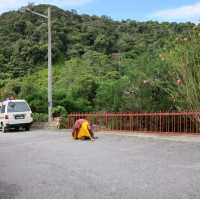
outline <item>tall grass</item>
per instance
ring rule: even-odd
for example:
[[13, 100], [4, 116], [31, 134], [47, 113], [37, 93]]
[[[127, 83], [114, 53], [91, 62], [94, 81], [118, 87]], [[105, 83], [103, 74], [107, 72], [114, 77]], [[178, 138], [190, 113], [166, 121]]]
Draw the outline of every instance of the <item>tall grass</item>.
[[184, 38], [179, 39], [177, 46], [167, 54], [166, 59], [170, 66], [169, 69], [169, 74], [171, 82], [166, 90], [174, 101], [177, 109], [181, 111], [181, 110], [196, 111], [200, 111], [200, 39], [199, 34], [194, 34]]

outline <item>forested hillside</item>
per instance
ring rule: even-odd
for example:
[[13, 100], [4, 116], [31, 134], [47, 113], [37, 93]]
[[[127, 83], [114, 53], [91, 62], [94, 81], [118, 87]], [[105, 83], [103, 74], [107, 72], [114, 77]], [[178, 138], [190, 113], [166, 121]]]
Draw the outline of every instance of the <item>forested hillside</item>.
[[[199, 55], [200, 51], [199, 32], [199, 26], [189, 23], [177, 24], [179, 23], [137, 22], [133, 20], [119, 21], [115, 21], [108, 17], [104, 16], [100, 17], [96, 16], [79, 15], [74, 11], [65, 11], [52, 6], [52, 27], [53, 59], [53, 91], [54, 111], [69, 112], [76, 111], [80, 112], [95, 111], [139, 111], [196, 110], [200, 108], [199, 99], [199, 87], [200, 81], [199, 70], [200, 62]], [[39, 17], [26, 12], [15, 11], [4, 13], [0, 16], [0, 98], [3, 99], [12, 94], [18, 98], [25, 98], [30, 104], [34, 112], [43, 113], [47, 112], [47, 23], [45, 19]], [[32, 8], [34, 10], [41, 13], [47, 14], [47, 5], [39, 5]]]

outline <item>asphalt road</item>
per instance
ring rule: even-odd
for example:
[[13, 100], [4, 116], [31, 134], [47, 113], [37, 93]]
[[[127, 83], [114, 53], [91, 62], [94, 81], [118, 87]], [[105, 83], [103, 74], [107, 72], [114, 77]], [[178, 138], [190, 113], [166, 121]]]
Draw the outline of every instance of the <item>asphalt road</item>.
[[146, 138], [98, 134], [99, 139], [93, 142], [89, 141], [76, 141], [72, 140], [68, 132], [60, 131], [35, 130], [30, 132], [9, 133], [5, 134], [0, 133], [0, 199], [200, 199], [200, 142], [183, 142]]

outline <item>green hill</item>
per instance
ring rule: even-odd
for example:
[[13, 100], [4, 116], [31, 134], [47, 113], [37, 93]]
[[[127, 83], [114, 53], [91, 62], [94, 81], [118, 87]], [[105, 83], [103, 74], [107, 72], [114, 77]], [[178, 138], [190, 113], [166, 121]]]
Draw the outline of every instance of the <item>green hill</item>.
[[[192, 37], [198, 33], [198, 27], [191, 23], [160, 23], [151, 21], [147, 22], [137, 22], [133, 20], [119, 21], [115, 21], [108, 17], [104, 16], [98, 17], [99, 16], [80, 15], [73, 11], [64, 11], [52, 5], [52, 34], [54, 79], [53, 98], [55, 109], [62, 109], [68, 112], [75, 111], [148, 111], [175, 110], [180, 107], [187, 108], [187, 106], [181, 106], [172, 96], [176, 89], [172, 89], [175, 83], [169, 81], [176, 81], [178, 72], [171, 66], [175, 66], [178, 62], [173, 62], [174, 57], [170, 59], [170, 51], [176, 53], [176, 48], [184, 45], [182, 41]], [[0, 17], [0, 98], [4, 98], [10, 95], [14, 95], [18, 97], [27, 99], [35, 112], [40, 112], [45, 113], [47, 109], [47, 23], [45, 19], [39, 17], [26, 12], [15, 11], [4, 13]], [[46, 14], [48, 5], [33, 6], [32, 10]], [[169, 74], [174, 71], [173, 77]]]

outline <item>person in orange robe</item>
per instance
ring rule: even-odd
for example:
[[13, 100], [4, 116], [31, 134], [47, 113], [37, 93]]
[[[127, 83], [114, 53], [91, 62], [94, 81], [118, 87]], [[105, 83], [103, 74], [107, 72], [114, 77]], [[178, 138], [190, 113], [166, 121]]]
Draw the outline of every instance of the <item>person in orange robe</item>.
[[95, 139], [94, 134], [89, 123], [86, 119], [79, 119], [75, 122], [72, 133], [72, 137], [75, 139], [84, 140], [91, 140]]

